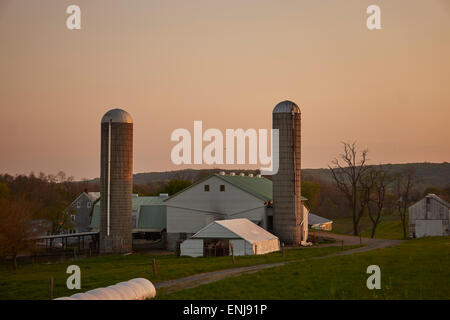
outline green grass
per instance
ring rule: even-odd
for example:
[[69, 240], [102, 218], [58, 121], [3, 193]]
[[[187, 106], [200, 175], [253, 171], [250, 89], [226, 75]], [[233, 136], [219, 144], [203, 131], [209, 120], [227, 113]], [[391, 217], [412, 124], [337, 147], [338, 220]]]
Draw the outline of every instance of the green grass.
[[[398, 216], [382, 216], [381, 221], [377, 227], [375, 235], [375, 238], [382, 239], [403, 239], [403, 235], [402, 226], [401, 222]], [[339, 218], [334, 220], [333, 221], [333, 228], [332, 232], [335, 233], [350, 235], [353, 235], [353, 223], [352, 218]], [[370, 237], [372, 229], [372, 221], [366, 216], [361, 218], [360, 222], [361, 234], [364, 237]]]
[[[213, 283], [164, 295], [158, 295], [158, 299], [446, 299], [450, 299], [450, 237], [435, 237], [410, 240], [394, 247], [381, 249], [362, 253], [294, 263], [279, 267], [263, 270], [257, 273], [230, 278]], [[369, 276], [365, 271], [369, 265], [378, 265], [381, 269], [381, 290], [369, 290], [366, 286], [366, 281]]]
[[[10, 265], [0, 265], [0, 299], [49, 299], [49, 277], [54, 276], [54, 297], [66, 296], [100, 287], [111, 285], [121, 281], [125, 281], [138, 277], [144, 277], [155, 283], [165, 280], [179, 278], [195, 274], [223, 269], [283, 261], [281, 251], [267, 255], [235, 257], [235, 262], [233, 266], [231, 257], [203, 258], [177, 257], [173, 255], [157, 256], [146, 254], [135, 254], [127, 256], [119, 255], [114, 255], [82, 259], [75, 261], [46, 264], [33, 264], [19, 265], [19, 270], [13, 271]], [[325, 255], [341, 250], [341, 247], [327, 247], [322, 249], [312, 248], [302, 248], [285, 250], [285, 260], [296, 260]], [[73, 264], [78, 265], [81, 270], [81, 290], [67, 290], [66, 281], [69, 274], [65, 274], [67, 267]], [[158, 266], [158, 272], [156, 276], [152, 272], [152, 258], [157, 258]]]

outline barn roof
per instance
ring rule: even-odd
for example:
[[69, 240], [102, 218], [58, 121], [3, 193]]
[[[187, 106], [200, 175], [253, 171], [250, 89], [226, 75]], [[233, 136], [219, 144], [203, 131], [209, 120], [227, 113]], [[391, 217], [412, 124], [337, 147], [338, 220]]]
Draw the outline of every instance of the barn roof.
[[[163, 200], [168, 197], [162, 196], [158, 196], [140, 197], [132, 196], [132, 211], [138, 213], [138, 224], [137, 229], [164, 229], [166, 226], [166, 207]], [[94, 229], [98, 229], [100, 224], [100, 199], [94, 207], [92, 215], [91, 223], [90, 227]]]
[[269, 201], [272, 200], [272, 181], [266, 178], [262, 177], [257, 177], [234, 175], [236, 176], [228, 175], [215, 174], [215, 176], [221, 179], [226, 181], [235, 186], [265, 201]]
[[308, 216], [308, 223], [309, 225], [322, 224], [331, 222], [333, 221], [319, 216], [312, 213], [309, 213]]
[[428, 195], [424, 198], [432, 198], [448, 208], [450, 208], [450, 204], [435, 194], [429, 193], [431, 194], [426, 194]]
[[[198, 184], [202, 183], [214, 176], [229, 183], [242, 190], [249, 193], [258, 198], [266, 202], [273, 200], [273, 186], [272, 181], [264, 177], [251, 176], [245, 175], [244, 176], [238, 175], [232, 175], [214, 174], [198, 181], [190, 186], [167, 198], [163, 201], [170, 199], [187, 190]], [[304, 201], [309, 200], [301, 195], [301, 200]]]
[[238, 218], [240, 219], [218, 220], [212, 222], [192, 236], [191, 238], [196, 239], [194, 238], [201, 239], [207, 238], [226, 239], [241, 238], [251, 243], [253, 243], [268, 240], [278, 239], [279, 238], [245, 218]]

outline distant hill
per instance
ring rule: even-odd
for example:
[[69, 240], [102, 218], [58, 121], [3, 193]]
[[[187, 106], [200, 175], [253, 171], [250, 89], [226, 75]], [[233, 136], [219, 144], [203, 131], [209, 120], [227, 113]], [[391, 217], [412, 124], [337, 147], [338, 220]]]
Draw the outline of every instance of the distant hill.
[[[399, 173], [409, 169], [414, 170], [414, 182], [417, 189], [422, 190], [428, 187], [433, 187], [440, 188], [450, 186], [450, 163], [446, 162], [442, 163], [418, 163], [396, 164], [382, 164], [391, 174]], [[312, 178], [319, 178], [325, 181], [333, 181], [331, 174], [329, 169], [304, 169], [302, 173], [305, 179]]]
[[[401, 172], [407, 169], [413, 169], [415, 172], [415, 183], [418, 189], [423, 189], [430, 187], [442, 188], [450, 185], [450, 163], [446, 162], [442, 163], [419, 163], [397, 164], [385, 164], [384, 166], [392, 173], [396, 173]], [[258, 172], [254, 170], [226, 170], [215, 168], [217, 169], [190, 169], [160, 172], [151, 172], [134, 174], [133, 178], [135, 184], [145, 184], [158, 181], [164, 181], [174, 179], [181, 179], [195, 181], [210, 174], [224, 171], [228, 173], [233, 172], [239, 173], [241, 172], [257, 174]], [[329, 169], [302, 169], [302, 175], [305, 180], [317, 178], [327, 181], [332, 181], [332, 177]], [[98, 178], [93, 181], [98, 182]]]

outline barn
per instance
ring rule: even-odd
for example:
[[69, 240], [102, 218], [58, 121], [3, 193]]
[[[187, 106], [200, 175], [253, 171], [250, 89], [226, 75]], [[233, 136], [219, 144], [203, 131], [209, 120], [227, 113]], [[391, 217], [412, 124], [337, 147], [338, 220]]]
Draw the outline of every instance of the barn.
[[[223, 220], [245, 218], [270, 232], [273, 230], [273, 186], [272, 181], [259, 175], [229, 174], [222, 173], [218, 174], [213, 174], [164, 200], [167, 207], [167, 249], [175, 250], [179, 243], [187, 239], [215, 220]], [[307, 198], [301, 197], [302, 205], [301, 214], [306, 216], [303, 221], [307, 219], [308, 210], [303, 203]]]
[[234, 255], [238, 256], [245, 255], [257, 255], [264, 254], [280, 250], [280, 243], [278, 238], [272, 234], [244, 217], [239, 219], [217, 220], [212, 222], [189, 238], [180, 244], [180, 255], [185, 256], [197, 257], [202, 256], [226, 256], [231, 255], [231, 250], [233, 250]]
[[409, 227], [410, 237], [414, 238], [418, 238], [426, 236], [439, 236], [450, 235], [449, 228], [450, 204], [434, 194], [429, 194], [413, 205], [409, 207]]

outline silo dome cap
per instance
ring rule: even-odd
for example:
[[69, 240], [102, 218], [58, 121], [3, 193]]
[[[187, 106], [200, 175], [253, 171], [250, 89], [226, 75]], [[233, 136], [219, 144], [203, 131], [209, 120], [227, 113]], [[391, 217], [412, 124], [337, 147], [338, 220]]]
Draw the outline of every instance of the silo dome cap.
[[301, 113], [299, 108], [298, 105], [291, 101], [286, 100], [286, 101], [281, 102], [276, 105], [273, 111], [273, 113], [293, 113], [291, 112], [297, 113]]
[[113, 109], [106, 112], [101, 121], [103, 123], [109, 123], [110, 121], [114, 123], [133, 123], [133, 119], [129, 113], [121, 109]]

